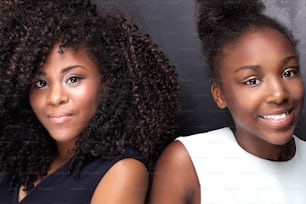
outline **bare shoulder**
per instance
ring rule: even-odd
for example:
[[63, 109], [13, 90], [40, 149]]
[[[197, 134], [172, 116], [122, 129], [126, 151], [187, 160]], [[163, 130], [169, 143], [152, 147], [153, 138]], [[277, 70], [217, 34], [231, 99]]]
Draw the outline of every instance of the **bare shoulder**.
[[102, 203], [110, 203], [114, 204], [118, 203], [135, 204], [142, 204], [144, 203], [148, 188], [149, 178], [147, 169], [143, 163], [134, 159], [128, 158], [119, 161], [111, 167], [102, 179], [98, 185], [92, 197], [91, 204]]
[[166, 148], [160, 157], [156, 165], [153, 175], [153, 182], [151, 194], [150, 199], [150, 204], [165, 203], [174, 203], [178, 204], [182, 203], [200, 203], [200, 190], [198, 178], [191, 159], [186, 149], [182, 143], [178, 141], [174, 141]]
[[183, 144], [179, 141], [174, 141], [166, 147], [166, 148], [161, 155], [158, 161], [157, 166], [158, 168], [162, 168], [167, 166], [168, 168], [173, 166], [174, 167], [181, 167], [183, 168], [190, 167], [191, 164], [192, 165], [192, 162], [188, 152]]
[[178, 169], [182, 171], [187, 170], [194, 170], [193, 164], [188, 152], [185, 147], [182, 143], [178, 141], [174, 141], [169, 145], [167, 147], [161, 155], [157, 163], [155, 172], [161, 169], [164, 170]]

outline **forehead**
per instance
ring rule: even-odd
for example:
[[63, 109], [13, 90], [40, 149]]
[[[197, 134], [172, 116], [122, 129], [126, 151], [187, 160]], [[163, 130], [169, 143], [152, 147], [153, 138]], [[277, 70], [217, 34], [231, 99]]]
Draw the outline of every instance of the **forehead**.
[[40, 69], [44, 70], [45, 69], [50, 68], [54, 69], [56, 68], [60, 68], [68, 66], [72, 65], [70, 64], [85, 65], [91, 67], [96, 67], [96, 63], [93, 59], [88, 53], [87, 49], [83, 47], [79, 47], [78, 49], [74, 49], [70, 47], [60, 48], [60, 44], [55, 44], [50, 51], [44, 64]]
[[239, 39], [234, 42], [225, 45], [220, 55], [218, 60], [219, 68], [225, 67], [234, 67], [245, 66], [245, 65], [277, 62], [287, 57], [292, 56], [296, 56], [295, 49], [288, 39], [281, 33], [273, 29], [267, 28], [268, 29], [256, 30], [251, 30], [244, 33]]

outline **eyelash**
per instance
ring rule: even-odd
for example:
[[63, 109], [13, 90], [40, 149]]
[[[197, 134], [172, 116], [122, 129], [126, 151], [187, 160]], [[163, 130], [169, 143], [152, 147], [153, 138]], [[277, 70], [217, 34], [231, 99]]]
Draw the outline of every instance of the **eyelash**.
[[[33, 81], [35, 82], [33, 83], [35, 87], [40, 89], [45, 87], [46, 85], [47, 87], [47, 82], [44, 80], [40, 79], [40, 80]], [[44, 83], [42, 86], [41, 83]]]
[[[256, 86], [260, 81], [258, 78], [254, 77], [253, 77], [251, 78], [250, 78], [243, 82], [244, 84], [252, 87]], [[255, 81], [255, 83], [251, 83], [254, 82]]]
[[[285, 70], [282, 74], [283, 78], [291, 78], [297, 76], [299, 73], [299, 69], [297, 68], [295, 69], [289, 69]], [[286, 74], [287, 73], [290, 72], [290, 76], [285, 76]]]
[[[292, 78], [297, 76], [299, 73], [299, 71], [298, 66], [297, 68], [291, 69], [287, 69], [282, 73], [282, 77], [286, 79], [288, 78]], [[243, 84], [253, 87], [259, 84], [260, 82], [260, 80], [256, 77], [252, 77], [250, 78], [249, 78], [243, 82]], [[287, 75], [289, 72], [289, 76]], [[256, 83], [253, 83], [254, 82]]]
[[[65, 83], [69, 85], [70, 86], [74, 87], [78, 86], [81, 82], [82, 78], [83, 79], [85, 78], [81, 76], [73, 76], [69, 77], [66, 81], [65, 79]], [[40, 79], [35, 81], [33, 82], [35, 83], [33, 83], [35, 87], [41, 89], [47, 86], [48, 86], [48, 84], [46, 80]]]
[[[82, 79], [84, 79], [84, 77], [80, 76], [72, 76], [68, 78], [65, 82], [71, 86], [75, 87], [79, 85], [80, 84]], [[72, 79], [74, 82], [71, 82]]]

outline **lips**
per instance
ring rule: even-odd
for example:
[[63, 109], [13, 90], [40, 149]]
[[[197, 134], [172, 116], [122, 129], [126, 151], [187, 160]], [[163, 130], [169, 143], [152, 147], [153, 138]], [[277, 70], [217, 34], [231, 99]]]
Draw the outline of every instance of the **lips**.
[[289, 114], [289, 112], [284, 113], [275, 115], [265, 115], [261, 117], [264, 119], [276, 121], [282, 120], [286, 118]]
[[271, 127], [276, 128], [285, 128], [291, 126], [292, 126], [294, 118], [293, 109], [292, 109], [288, 111], [280, 111], [273, 113], [264, 115], [260, 117], [265, 124]]
[[73, 118], [73, 115], [68, 113], [56, 113], [52, 114], [49, 114], [48, 117], [51, 122], [57, 124], [62, 124], [67, 122]]

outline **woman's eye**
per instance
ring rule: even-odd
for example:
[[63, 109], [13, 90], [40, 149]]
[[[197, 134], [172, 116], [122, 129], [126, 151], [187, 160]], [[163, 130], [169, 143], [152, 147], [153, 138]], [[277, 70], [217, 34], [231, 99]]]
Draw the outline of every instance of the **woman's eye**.
[[78, 76], [72, 76], [74, 77], [69, 77], [66, 82], [68, 84], [72, 86], [76, 86], [80, 83], [83, 78]]
[[259, 84], [260, 80], [259, 82], [259, 79], [255, 78], [250, 78], [252, 79], [249, 79], [243, 83], [247, 84], [245, 85], [253, 86], [257, 86], [255, 85]]
[[282, 75], [283, 75], [284, 78], [290, 78], [295, 76], [299, 73], [297, 72], [299, 71], [291, 69], [289, 70], [285, 70]]
[[34, 85], [38, 88], [42, 88], [47, 86], [47, 82], [44, 80], [38, 80], [34, 82]]

